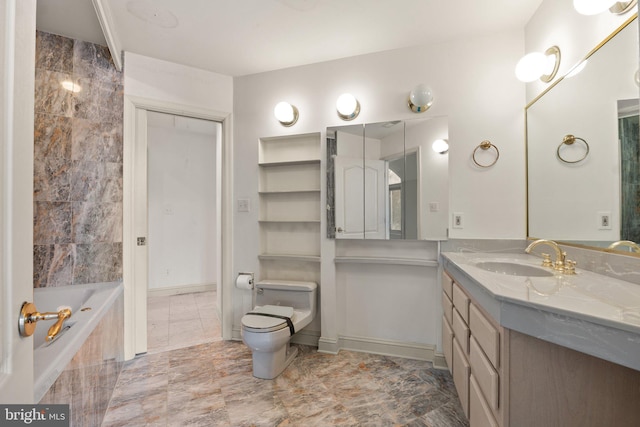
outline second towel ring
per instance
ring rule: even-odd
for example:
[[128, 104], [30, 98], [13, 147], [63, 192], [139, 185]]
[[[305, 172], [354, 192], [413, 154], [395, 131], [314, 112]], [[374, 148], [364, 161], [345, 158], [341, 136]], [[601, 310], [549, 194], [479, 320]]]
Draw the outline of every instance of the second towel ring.
[[[487, 168], [492, 166], [498, 161], [500, 154], [498, 148], [488, 140], [483, 140], [474, 150], [472, 156], [474, 163], [478, 166], [483, 168]], [[494, 161], [488, 164], [481, 164], [477, 161], [476, 156], [478, 149], [487, 150], [489, 149], [492, 148], [495, 150], [496, 154]]]
[[[585, 139], [569, 134], [564, 136], [562, 141], [559, 145], [557, 149], [557, 156], [562, 162], [569, 163], [576, 163], [580, 162], [586, 158], [589, 153], [590, 149], [589, 145]], [[586, 148], [585, 154], [580, 158], [576, 160], [567, 160], [561, 156], [560, 150], [563, 145], [570, 145], [574, 144], [578, 140], [583, 142]]]

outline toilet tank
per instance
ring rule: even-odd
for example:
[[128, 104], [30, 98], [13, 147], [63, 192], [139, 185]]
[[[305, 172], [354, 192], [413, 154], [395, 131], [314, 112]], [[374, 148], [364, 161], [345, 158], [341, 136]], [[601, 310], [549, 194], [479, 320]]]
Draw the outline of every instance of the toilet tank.
[[274, 280], [264, 280], [255, 283], [256, 292], [255, 306], [272, 305], [278, 305], [292, 307], [298, 310], [310, 309], [315, 316], [317, 297], [317, 284], [313, 282]]

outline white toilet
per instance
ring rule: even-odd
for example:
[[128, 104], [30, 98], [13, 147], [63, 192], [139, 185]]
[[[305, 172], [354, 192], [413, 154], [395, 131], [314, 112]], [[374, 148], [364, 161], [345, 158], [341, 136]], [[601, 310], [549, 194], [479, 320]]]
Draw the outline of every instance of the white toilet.
[[313, 282], [308, 282], [273, 280], [256, 281], [254, 290], [255, 296], [254, 309], [241, 318], [242, 328], [241, 332], [243, 341], [252, 351], [253, 363], [253, 375], [258, 378], [267, 379], [274, 379], [294, 360], [298, 349], [289, 345], [292, 335], [306, 326], [315, 318], [317, 301], [317, 284]]

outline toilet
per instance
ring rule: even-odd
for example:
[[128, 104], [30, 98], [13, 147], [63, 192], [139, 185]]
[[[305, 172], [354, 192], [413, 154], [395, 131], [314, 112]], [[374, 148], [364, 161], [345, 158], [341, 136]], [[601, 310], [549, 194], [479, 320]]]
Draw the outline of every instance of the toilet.
[[315, 318], [317, 301], [317, 284], [313, 282], [274, 280], [263, 280], [255, 283], [254, 292], [255, 301], [253, 310], [243, 316], [241, 320], [242, 326], [241, 333], [243, 341], [252, 351], [253, 367], [253, 375], [258, 378], [265, 379], [272, 379], [278, 376], [293, 360], [297, 354], [297, 348], [289, 346], [292, 336], [306, 326]]

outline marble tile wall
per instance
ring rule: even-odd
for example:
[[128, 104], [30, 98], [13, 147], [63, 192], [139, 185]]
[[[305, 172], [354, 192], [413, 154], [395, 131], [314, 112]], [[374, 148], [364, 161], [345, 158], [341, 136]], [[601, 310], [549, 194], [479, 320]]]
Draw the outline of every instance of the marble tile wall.
[[[37, 31], [36, 44], [34, 158], [34, 287], [58, 286], [98, 282], [112, 282], [122, 277], [122, 188], [123, 74], [116, 71], [107, 47]], [[65, 79], [82, 88], [76, 93], [66, 90], [60, 85]]]
[[124, 365], [123, 358], [124, 337], [123, 333], [124, 327], [124, 313], [123, 295], [120, 295], [92, 332], [81, 348], [40, 401], [41, 404], [70, 404], [71, 426], [100, 426], [104, 417], [121, 371]]

